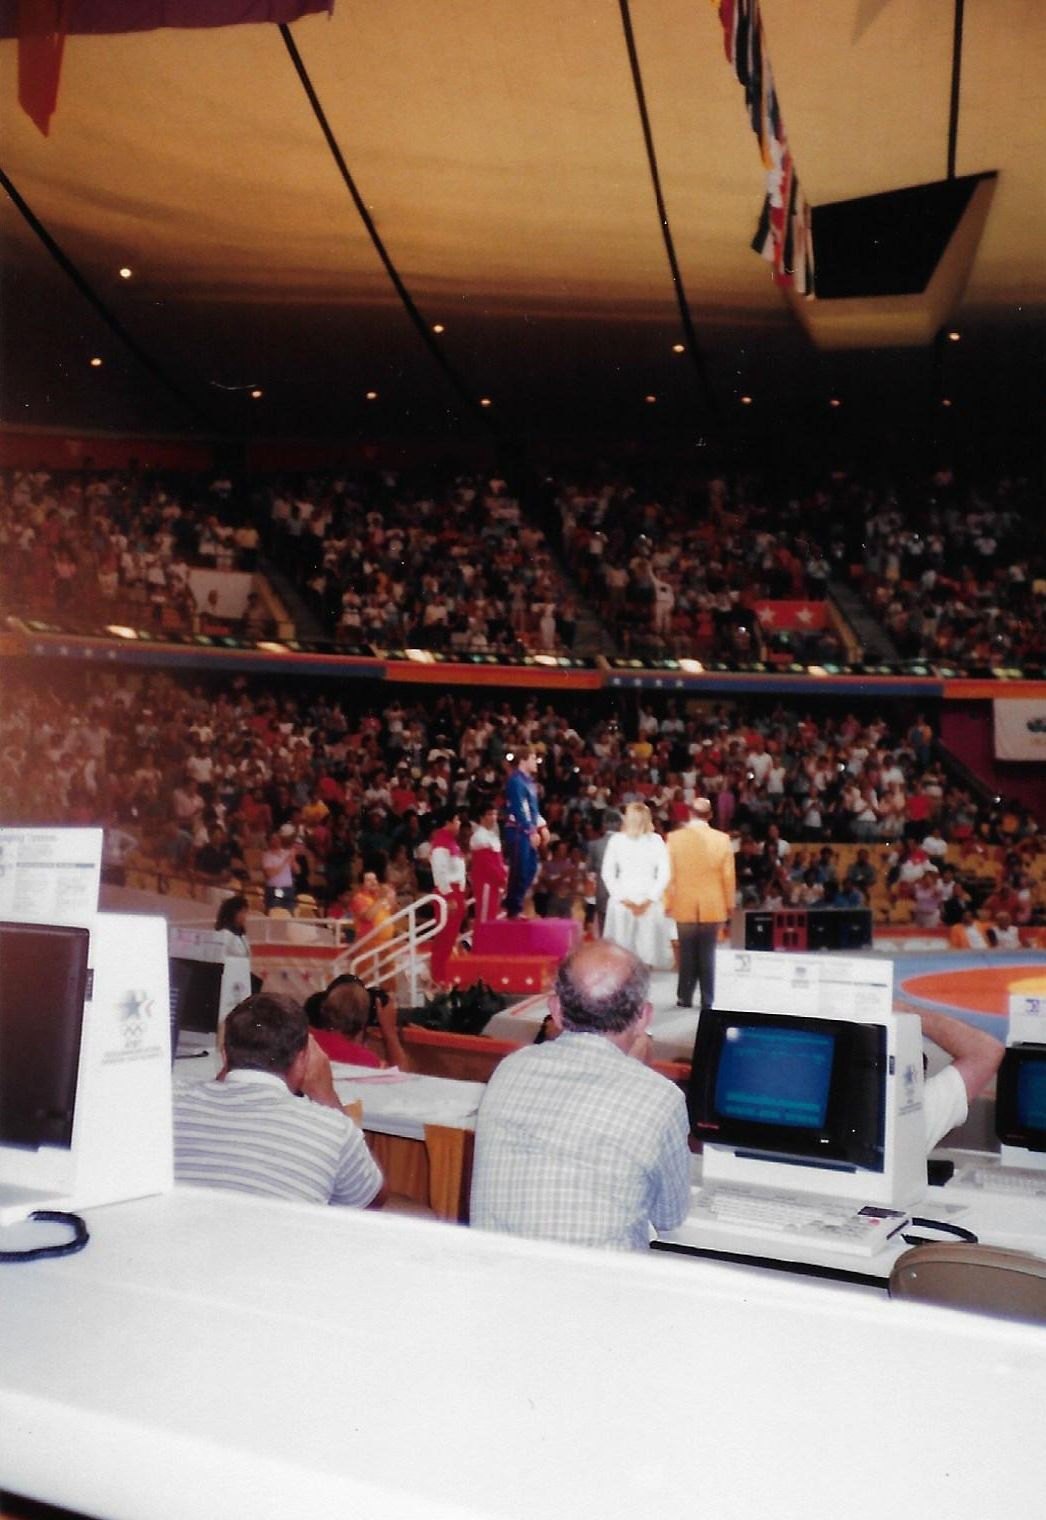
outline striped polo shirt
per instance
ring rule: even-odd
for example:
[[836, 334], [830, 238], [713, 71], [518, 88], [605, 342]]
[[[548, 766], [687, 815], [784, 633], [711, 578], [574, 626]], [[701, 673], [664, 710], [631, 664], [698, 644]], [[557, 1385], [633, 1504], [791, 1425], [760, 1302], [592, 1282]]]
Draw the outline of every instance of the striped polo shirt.
[[176, 1182], [222, 1188], [271, 1197], [364, 1207], [378, 1194], [383, 1179], [361, 1132], [342, 1112], [293, 1095], [279, 1075], [254, 1070], [236, 1069], [221, 1082], [177, 1083], [174, 1092], [174, 1165]]

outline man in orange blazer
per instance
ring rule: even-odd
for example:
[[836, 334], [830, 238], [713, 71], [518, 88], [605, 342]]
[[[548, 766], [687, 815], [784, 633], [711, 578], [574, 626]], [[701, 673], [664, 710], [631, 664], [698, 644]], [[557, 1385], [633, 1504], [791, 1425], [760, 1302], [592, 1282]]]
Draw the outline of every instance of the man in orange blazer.
[[666, 912], [677, 922], [680, 953], [677, 1006], [691, 1007], [696, 984], [700, 986], [701, 1008], [711, 1008], [714, 998], [715, 947], [721, 925], [729, 919], [735, 904], [735, 863], [729, 834], [710, 827], [711, 803], [703, 797], [692, 802], [690, 821], [669, 835], [667, 842], [671, 873], [665, 895]]

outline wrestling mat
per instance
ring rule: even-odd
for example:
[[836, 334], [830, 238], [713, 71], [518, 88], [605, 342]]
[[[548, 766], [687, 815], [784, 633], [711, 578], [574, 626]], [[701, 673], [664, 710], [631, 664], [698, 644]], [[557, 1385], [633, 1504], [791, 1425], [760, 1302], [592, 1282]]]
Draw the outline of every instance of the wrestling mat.
[[1041, 951], [985, 952], [952, 951], [926, 954], [915, 953], [895, 955], [895, 1007], [913, 1009], [928, 1008], [959, 1017], [1004, 1040], [1010, 995], [1046, 996], [1046, 958]]
[[[932, 1009], [957, 1017], [1005, 1041], [1010, 993], [1046, 996], [1046, 956], [1041, 951], [975, 952], [946, 950], [926, 952], [892, 952], [888, 957], [894, 964], [894, 1007], [904, 1012]], [[651, 977], [650, 994], [655, 1010], [651, 1030], [656, 1058], [665, 1060], [690, 1059], [697, 1022], [697, 1011], [675, 1007], [676, 983], [675, 973], [656, 973]], [[495, 1016], [485, 1028], [485, 1034], [517, 1043], [530, 1043], [547, 1011], [547, 996], [540, 994], [516, 1004]]]

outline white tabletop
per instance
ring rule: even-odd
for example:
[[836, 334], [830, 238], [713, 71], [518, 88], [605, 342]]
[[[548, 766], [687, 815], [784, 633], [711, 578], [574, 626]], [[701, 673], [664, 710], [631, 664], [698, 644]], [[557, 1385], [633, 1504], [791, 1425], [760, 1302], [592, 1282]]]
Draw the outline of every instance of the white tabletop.
[[214, 1191], [179, 1189], [165, 1196], [90, 1212], [91, 1243], [75, 1257], [0, 1269], [0, 1487], [111, 1520], [182, 1520], [190, 1514], [250, 1520], [495, 1516], [508, 1520], [570, 1514], [578, 1520], [697, 1514], [741, 1520], [880, 1520], [885, 1502], [895, 1514], [936, 1514], [946, 1493], [949, 1520], [1036, 1514], [1046, 1473], [1040, 1414], [1046, 1399], [1046, 1333], [798, 1280], [643, 1254], [614, 1255], [495, 1237], [426, 1221], [271, 1201]]
[[393, 1069], [384, 1070], [333, 1063], [332, 1068], [336, 1093], [343, 1103], [359, 1100], [363, 1105], [363, 1125], [368, 1130], [413, 1138], [423, 1138], [426, 1124], [462, 1129], [474, 1129], [476, 1116], [485, 1088], [483, 1083], [406, 1073]]

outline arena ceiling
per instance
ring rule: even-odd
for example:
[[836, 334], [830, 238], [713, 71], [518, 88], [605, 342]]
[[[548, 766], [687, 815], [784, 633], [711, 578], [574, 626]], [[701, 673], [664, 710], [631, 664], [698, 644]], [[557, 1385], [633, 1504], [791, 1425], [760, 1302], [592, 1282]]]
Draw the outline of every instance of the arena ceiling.
[[[0, 195], [4, 263], [1, 416], [3, 423], [269, 434], [441, 433], [487, 420], [510, 432], [668, 427], [698, 434], [750, 395], [749, 419], [833, 395], [870, 407], [934, 383], [977, 405], [978, 386], [1020, 407], [1040, 366], [1046, 294], [1046, 7], [1037, 0], [965, 0], [957, 173], [999, 172], [994, 200], [954, 322], [964, 337], [944, 355], [881, 349], [819, 354], [751, 243], [764, 192], [764, 171], [709, 0], [633, 0], [630, 12], [668, 217], [708, 384], [678, 345], [682, 338], [617, 0], [339, 0], [333, 13], [294, 22], [291, 35], [349, 169], [406, 288], [467, 393], [492, 405], [472, 415], [410, 322], [345, 187], [279, 29], [271, 25], [68, 38], [52, 129], [45, 137], [17, 106], [16, 42], [0, 41], [0, 168], [56, 243], [182, 399], [135, 360], [58, 266], [7, 195]], [[795, 163], [811, 203], [820, 204], [945, 177], [955, 9], [943, 0], [762, 0], [766, 41]]]

